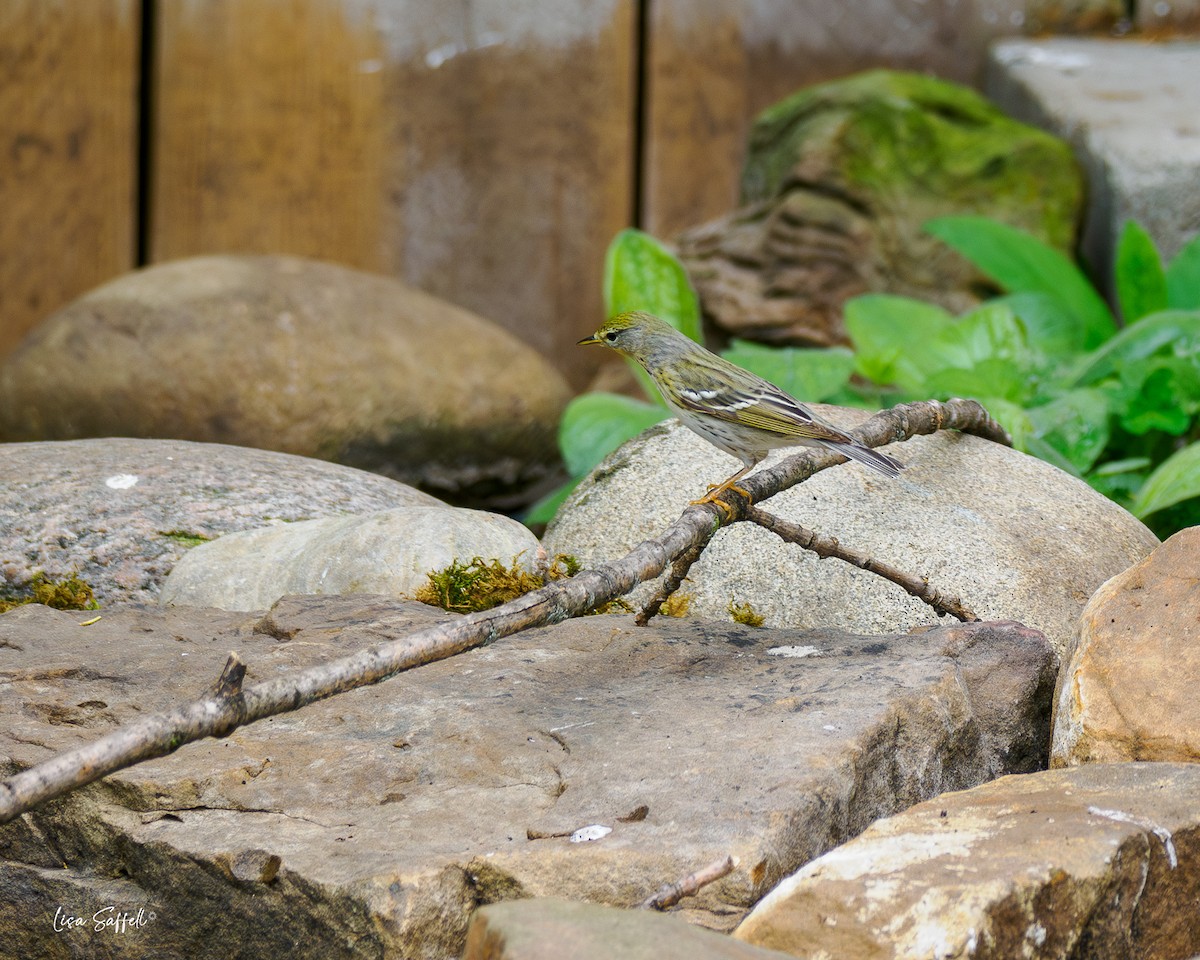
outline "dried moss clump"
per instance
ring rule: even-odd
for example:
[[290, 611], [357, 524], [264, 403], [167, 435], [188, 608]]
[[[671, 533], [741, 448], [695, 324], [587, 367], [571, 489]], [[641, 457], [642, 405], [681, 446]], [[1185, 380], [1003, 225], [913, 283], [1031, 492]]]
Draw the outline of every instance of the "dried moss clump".
[[733, 620], [740, 624], [755, 627], [762, 627], [766, 618], [755, 611], [750, 603], [738, 603], [731, 599], [727, 609]]
[[452, 612], [467, 613], [491, 609], [541, 587], [551, 580], [569, 578], [579, 571], [580, 565], [576, 558], [564, 555], [555, 558], [544, 575], [529, 572], [520, 566], [515, 558], [510, 566], [506, 567], [498, 560], [487, 561], [477, 556], [464, 564], [455, 559], [446, 569], [428, 572], [428, 583], [417, 590], [414, 599]]
[[64, 610], [92, 610], [100, 608], [91, 587], [75, 574], [60, 580], [53, 580], [38, 572], [30, 581], [23, 592], [18, 595], [0, 596], [0, 614], [19, 606], [34, 603], [42, 604], [55, 609]]
[[[516, 557], [508, 568], [497, 560], [487, 561], [477, 556], [465, 564], [455, 560], [445, 569], [427, 573], [428, 582], [415, 592], [413, 599], [453, 612], [468, 613], [491, 609], [541, 587], [552, 581], [573, 577], [582, 569], [578, 559], [570, 555], [557, 555], [543, 574], [531, 573], [520, 566]], [[622, 598], [617, 598], [597, 609], [592, 613], [631, 612], [633, 608]]]

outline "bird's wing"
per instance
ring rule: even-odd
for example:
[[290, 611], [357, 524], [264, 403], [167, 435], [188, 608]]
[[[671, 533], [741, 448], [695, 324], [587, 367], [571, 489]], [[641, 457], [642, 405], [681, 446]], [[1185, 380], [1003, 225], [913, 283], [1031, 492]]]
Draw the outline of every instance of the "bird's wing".
[[688, 410], [788, 437], [825, 440], [835, 442], [854, 442], [849, 435], [820, 419], [795, 399], [768, 382], [712, 354], [689, 357], [693, 362], [689, 367], [689, 386], [676, 388], [676, 399], [680, 406]]

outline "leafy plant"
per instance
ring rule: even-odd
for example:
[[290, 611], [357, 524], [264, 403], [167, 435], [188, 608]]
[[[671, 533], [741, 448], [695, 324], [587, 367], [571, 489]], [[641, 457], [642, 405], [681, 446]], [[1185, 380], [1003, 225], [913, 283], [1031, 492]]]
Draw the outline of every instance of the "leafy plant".
[[[524, 518], [530, 526], [548, 522], [575, 486], [611, 452], [649, 427], [673, 416], [639, 364], [628, 362], [643, 388], [647, 400], [599, 391], [578, 396], [567, 406], [559, 426], [559, 445], [571, 479], [565, 485], [535, 503]], [[644, 232], [628, 228], [617, 235], [607, 251], [604, 286], [607, 316], [640, 309], [662, 318], [698, 342], [702, 339], [699, 304], [683, 266], [660, 242]], [[796, 395], [814, 401], [863, 402], [861, 396], [845, 393], [854, 369], [854, 357], [848, 349], [780, 349], [735, 339], [722, 355]]]
[[[735, 339], [723, 355], [802, 399], [871, 407], [913, 400], [966, 396], [978, 399], [1012, 433], [1016, 447], [1083, 478], [1165, 534], [1200, 521], [1200, 236], [1191, 242], [1165, 267], [1144, 229], [1127, 223], [1118, 246], [1114, 276], [1124, 329], [1078, 267], [1059, 252], [1019, 230], [982, 217], [960, 216], [935, 219], [926, 229], [973, 262], [1006, 293], [957, 318], [935, 305], [899, 296], [875, 294], [855, 298], [846, 304], [845, 321], [855, 350], [775, 348]], [[564, 414], [558, 440], [573, 480], [532, 508], [526, 522], [547, 522], [577, 482], [622, 443], [671, 414], [635, 363], [648, 400], [595, 392], [575, 399]], [[625, 230], [615, 238], [606, 259], [605, 294], [609, 314], [642, 309], [667, 319], [694, 339], [700, 340], [699, 308], [682, 266], [661, 244], [640, 231]]]
[[963, 254], [1008, 292], [957, 319], [928, 304], [899, 297], [871, 295], [854, 299], [846, 305], [846, 326], [854, 344], [857, 373], [893, 387], [896, 401], [956, 395], [976, 397], [1012, 432], [1016, 446], [1083, 478], [1164, 533], [1200, 521], [1200, 287], [1200, 237], [1193, 240], [1165, 269], [1147, 233], [1134, 223], [1125, 225], [1114, 264], [1117, 296], [1126, 326], [1119, 330], [1112, 314], [1075, 264], [1029, 235], [981, 217], [946, 217], [931, 222], [926, 229]]

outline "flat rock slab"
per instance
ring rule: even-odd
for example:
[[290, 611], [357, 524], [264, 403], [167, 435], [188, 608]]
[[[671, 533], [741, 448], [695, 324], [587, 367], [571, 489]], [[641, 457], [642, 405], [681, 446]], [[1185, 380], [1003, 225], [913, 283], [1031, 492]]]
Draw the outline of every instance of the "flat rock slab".
[[171, 440], [108, 438], [71, 441], [0, 444], [0, 580], [20, 587], [39, 571], [54, 579], [76, 573], [92, 586], [100, 602], [155, 602], [163, 580], [191, 546], [229, 532], [260, 528], [275, 523], [371, 512], [404, 506], [442, 505], [436, 498], [391, 479], [357, 469], [288, 454], [224, 445]]
[[928, 960], [932, 958], [1138, 958], [1146, 960], [1193, 957], [1200, 945], [1200, 764], [1127, 763], [1104, 764], [1004, 778], [974, 789], [936, 798], [872, 826], [862, 836], [814, 861], [766, 897], [735, 933], [737, 938], [799, 957], [850, 960]]
[[485, 906], [473, 915], [463, 960], [645, 960], [784, 960], [790, 955], [763, 949], [696, 927], [680, 919], [646, 910], [620, 910], [600, 905], [554, 899], [524, 899]]
[[[469, 916], [478, 904], [527, 896], [557, 896], [627, 906], [726, 854], [738, 857], [740, 868], [689, 902], [689, 919], [727, 930], [778, 880], [882, 817], [936, 794], [1044, 764], [1056, 658], [1043, 635], [1011, 623], [958, 625], [908, 635], [861, 638], [833, 631], [757, 630], [737, 625], [665, 620], [639, 630], [628, 617], [610, 614], [536, 630], [249, 727], [114, 775], [0, 829], [0, 884], [21, 907], [8, 928], [19, 953], [54, 939], [73, 949], [95, 948], [95, 932], [50, 929], [56, 907], [86, 917], [109, 903], [154, 914], [154, 923], [126, 933], [121, 950], [173, 950], [190, 957], [226, 957], [233, 941], [243, 957], [459, 957]], [[85, 628], [82, 615], [25, 606], [0, 617], [0, 766], [20, 769], [138, 716], [191, 698], [214, 682], [231, 648], [249, 665], [249, 684], [393, 638], [448, 616], [423, 606], [363, 597], [285, 598], [265, 617], [183, 610], [119, 609]], [[570, 834], [587, 826], [602, 838], [573, 843]]]

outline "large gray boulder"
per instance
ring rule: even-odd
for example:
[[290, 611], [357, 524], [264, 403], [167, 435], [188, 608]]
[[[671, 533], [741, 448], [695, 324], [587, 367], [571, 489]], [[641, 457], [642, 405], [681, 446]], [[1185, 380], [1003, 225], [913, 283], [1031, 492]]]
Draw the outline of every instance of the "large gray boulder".
[[253, 529], [274, 523], [365, 513], [403, 506], [443, 506], [437, 499], [391, 479], [340, 465], [279, 453], [217, 444], [113, 438], [0, 445], [0, 584], [19, 589], [39, 573], [55, 579], [77, 574], [91, 586], [102, 605], [123, 601], [153, 603], [164, 579], [189, 548], [231, 532]]
[[559, 463], [555, 437], [559, 416], [570, 396], [564, 380], [544, 358], [499, 327], [467, 311], [394, 280], [329, 263], [284, 256], [221, 255], [169, 262], [125, 275], [98, 288], [54, 314], [30, 334], [0, 368], [0, 441], [58, 440], [110, 436], [154, 437], [234, 444], [330, 460], [376, 472], [465, 503], [508, 502], [551, 473]]
[[[764, 510], [837, 538], [845, 545], [928, 580], [937, 590], [957, 596], [982, 619], [1016, 619], [1044, 632], [1060, 652], [1070, 640], [1085, 602], [1102, 582], [1144, 557], [1159, 541], [1141, 522], [1082, 482], [1037, 459], [977, 437], [945, 432], [884, 448], [908, 467], [893, 481], [851, 463], [834, 467], [760, 505]], [[692, 570], [682, 592], [692, 598], [690, 614], [711, 619], [729, 619], [729, 602], [748, 603], [772, 626], [840, 628], [862, 633], [904, 631], [937, 619], [932, 609], [883, 579], [835, 559], [823, 560], [750, 523], [740, 523], [719, 532]], [[549, 553], [573, 553], [588, 567], [616, 558], [673, 522], [687, 503], [733, 471], [738, 463], [674, 421], [650, 429], [617, 451], [574, 491], [542, 539]], [[867, 417], [862, 411], [817, 406], [825, 415], [845, 428]], [[633, 596], [644, 600], [654, 587], [644, 584]]]

